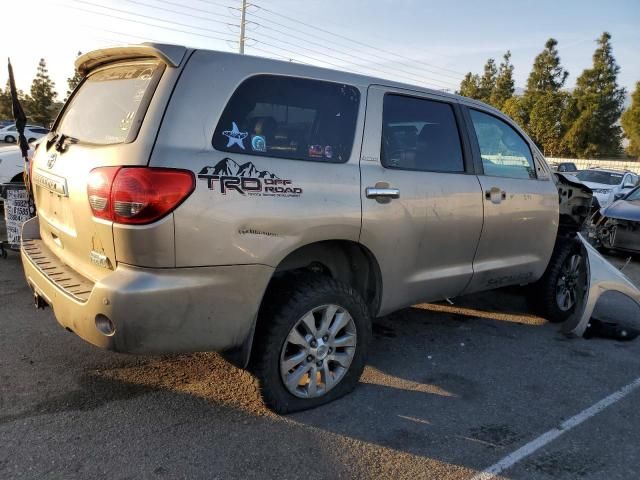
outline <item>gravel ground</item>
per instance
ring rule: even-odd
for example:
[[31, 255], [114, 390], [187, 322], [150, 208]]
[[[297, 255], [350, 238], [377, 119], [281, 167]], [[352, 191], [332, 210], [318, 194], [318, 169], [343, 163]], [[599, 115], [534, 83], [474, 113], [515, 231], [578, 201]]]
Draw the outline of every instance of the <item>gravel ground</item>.
[[[135, 357], [98, 350], [58, 326], [50, 310], [34, 311], [17, 254], [0, 263], [0, 478], [242, 478], [431, 478], [466, 479], [640, 376], [640, 340], [625, 343], [600, 339], [566, 339], [554, 325], [526, 312], [526, 305], [514, 289], [457, 299], [455, 304], [419, 305], [376, 321], [370, 359], [359, 387], [349, 396], [321, 408], [284, 417], [274, 415], [263, 406], [248, 375], [232, 367], [216, 354], [197, 354], [166, 357]], [[503, 476], [521, 479], [626, 479], [639, 477], [640, 419], [635, 409], [640, 393], [638, 390], [513, 466]], [[609, 298], [600, 309], [605, 314], [633, 319], [618, 298]], [[640, 286], [640, 263], [636, 259], [624, 271]], [[622, 266], [624, 257], [613, 257], [611, 261]]]

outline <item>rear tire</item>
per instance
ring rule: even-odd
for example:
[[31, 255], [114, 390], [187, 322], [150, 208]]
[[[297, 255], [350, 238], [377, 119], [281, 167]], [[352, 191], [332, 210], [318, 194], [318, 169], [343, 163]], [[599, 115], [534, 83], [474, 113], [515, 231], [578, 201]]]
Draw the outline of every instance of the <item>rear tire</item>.
[[564, 321], [575, 311], [576, 307], [582, 300], [580, 296], [580, 282], [586, 281], [586, 266], [580, 243], [576, 239], [558, 238], [553, 253], [543, 277], [531, 287], [529, 302], [539, 313], [552, 323], [559, 323]]
[[281, 414], [304, 410], [325, 404], [343, 396], [353, 390], [357, 384], [365, 365], [371, 334], [371, 323], [368, 308], [358, 293], [348, 285], [321, 274], [299, 274], [272, 281], [260, 312], [250, 367], [251, 372], [256, 376], [260, 393], [266, 405], [276, 412]]
[[11, 135], [7, 135], [6, 137], [5, 135], [4, 141], [7, 143], [15, 143], [16, 141], [15, 137], [14, 137]]

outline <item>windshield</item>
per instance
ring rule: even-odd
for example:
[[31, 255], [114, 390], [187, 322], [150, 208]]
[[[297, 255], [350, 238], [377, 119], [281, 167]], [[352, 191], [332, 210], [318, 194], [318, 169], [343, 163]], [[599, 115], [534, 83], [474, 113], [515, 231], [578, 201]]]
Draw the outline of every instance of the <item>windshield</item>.
[[637, 188], [631, 192], [625, 199], [625, 200], [630, 201], [639, 201], [640, 199], [640, 188]]
[[610, 172], [594, 170], [585, 170], [575, 174], [581, 181], [586, 182], [596, 183], [608, 185], [618, 185], [622, 182], [623, 174], [614, 173]]
[[151, 86], [155, 87], [159, 71], [159, 63], [147, 61], [116, 65], [99, 70], [87, 77], [68, 105], [57, 127], [57, 132], [84, 142], [105, 145], [126, 142], [131, 132], [135, 136], [148, 102], [141, 108], [144, 100], [149, 98], [145, 95]]

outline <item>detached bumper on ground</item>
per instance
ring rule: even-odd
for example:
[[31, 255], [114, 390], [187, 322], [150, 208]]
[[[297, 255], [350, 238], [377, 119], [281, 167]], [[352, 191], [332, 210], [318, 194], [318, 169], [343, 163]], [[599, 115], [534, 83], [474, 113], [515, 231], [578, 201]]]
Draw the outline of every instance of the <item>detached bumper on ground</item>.
[[[114, 271], [95, 284], [77, 275], [69, 280], [74, 273], [66, 266], [55, 263], [55, 258], [34, 233], [37, 218], [25, 223], [25, 239], [21, 254], [26, 277], [31, 288], [51, 306], [59, 323], [94, 345], [116, 351], [134, 353], [163, 353], [193, 351], [222, 351], [240, 346], [251, 331], [264, 291], [273, 272], [272, 268], [260, 265], [249, 265], [164, 269], [150, 269], [119, 264]], [[105, 317], [112, 323], [113, 333], [105, 326]]]

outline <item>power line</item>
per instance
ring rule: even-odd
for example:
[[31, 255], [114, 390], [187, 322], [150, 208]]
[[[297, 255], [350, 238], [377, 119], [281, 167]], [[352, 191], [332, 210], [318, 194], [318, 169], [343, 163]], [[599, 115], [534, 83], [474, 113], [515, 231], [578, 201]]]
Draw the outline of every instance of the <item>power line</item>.
[[312, 64], [296, 59], [294, 59], [291, 57], [280, 54], [264, 49], [255, 46], [251, 46], [252, 49], [263, 52], [288, 61], [291, 62], [307, 65], [312, 65]]
[[312, 25], [269, 9], [258, 5], [254, 5], [256, 8], [272, 14], [286, 19], [293, 22], [301, 24], [336, 37], [338, 37], [353, 43], [358, 44], [367, 48], [386, 53], [393, 56], [403, 58], [412, 62], [417, 63], [440, 70], [448, 71], [463, 77], [465, 73], [428, 63], [429, 62], [419, 61], [409, 57], [377, 47], [373, 47], [365, 43], [331, 31], [321, 28], [316, 25]]
[[[318, 39], [323, 42], [332, 44], [349, 50], [355, 52], [361, 52], [372, 57], [377, 58], [386, 62], [390, 61], [410, 68], [419, 72], [427, 72], [430, 74], [440, 75], [444, 77], [448, 77], [453, 79], [457, 82], [461, 81], [463, 77], [437, 71], [428, 68], [416, 66], [414, 61], [410, 63], [399, 61], [397, 58], [393, 59], [376, 54], [362, 49], [358, 49], [340, 42], [316, 35], [310, 34], [307, 30], [298, 29], [288, 25], [251, 13], [253, 17], [266, 22], [286, 28], [286, 29], [301, 33], [310, 37]], [[264, 28], [276, 31], [278, 31], [272, 27], [256, 22], [256, 24]], [[375, 47], [366, 47], [372, 49]], [[289, 32], [288, 35], [292, 36]]]
[[196, 0], [206, 4], [213, 5], [225, 8], [231, 9], [238, 10], [238, 7], [236, 7], [228, 5], [221, 4], [214, 1], [208, 0]]
[[[268, 35], [262, 34], [263, 37], [313, 53], [317, 55], [321, 55], [331, 59], [337, 60], [341, 62], [347, 62], [357, 67], [380, 72], [387, 75], [398, 76], [408, 79], [414, 82], [418, 81], [424, 84], [430, 84], [442, 87], [450, 88], [452, 83], [443, 83], [437, 80], [429, 79], [412, 74], [407, 75], [405, 74], [399, 75], [395, 72], [392, 72], [379, 68], [361, 64], [331, 55], [327, 54], [323, 52], [305, 47], [302, 47], [295, 43], [286, 41], [279, 38]], [[336, 66], [341, 69], [346, 68], [342, 65]], [[254, 40], [260, 42], [260, 40], [254, 38]]]
[[[218, 20], [203, 18], [202, 15], [197, 15], [166, 8], [155, 5], [142, 2], [138, 0], [125, 0], [128, 2], [134, 4], [168, 12], [174, 14], [186, 16], [197, 19], [206, 21], [210, 21], [216, 23], [225, 23]], [[173, 2], [162, 2], [166, 3], [179, 6], [180, 5]], [[233, 17], [226, 17], [222, 16], [222, 18], [228, 18], [233, 19]], [[100, 6], [99, 4], [95, 6]], [[194, 28], [193, 26], [189, 28]], [[155, 0], [160, 1], [162, 0]]]
[[[202, 34], [160, 25], [150, 23], [142, 21], [106, 13], [98, 12], [77, 6], [73, 6], [65, 4], [60, 4], [64, 7], [97, 15], [116, 19], [134, 23], [153, 27], [157, 28], [200, 37], [223, 41], [230, 41], [230, 39], [209, 35]], [[230, 33], [224, 32], [220, 32], [226, 35], [231, 35]], [[81, 0], [72, 0], [76, 2]]]
[[[209, 10], [201, 9], [196, 7], [190, 6], [185, 6], [179, 3], [167, 0], [154, 0], [157, 2], [165, 4], [182, 8], [188, 10], [215, 16], [227, 19], [237, 19], [230, 15], [224, 15], [217, 13], [212, 12]], [[232, 8], [231, 6], [226, 8]]]
[[[281, 31], [258, 23], [257, 25], [284, 35], [287, 35], [292, 38], [304, 41], [308, 44], [315, 45], [330, 51], [344, 56], [359, 59], [363, 58], [328, 47], [320, 43], [309, 40], [305, 38]], [[399, 72], [407, 74], [407, 78], [418, 78], [417, 75], [420, 75], [420, 80], [428, 80], [436, 84], [440, 83], [443, 86], [449, 87], [454, 83], [447, 80], [441, 80], [421, 75], [420, 73], [413, 72], [392, 67], [387, 67], [394, 70], [393, 74], [397, 74], [394, 72]], [[382, 68], [379, 66], [359, 65], [364, 68], [375, 70], [386, 74], [390, 74], [389, 70]], [[335, 58], [342, 61], [347, 61], [356, 65], [358, 65], [354, 62], [334, 57], [329, 58]], [[266, 38], [278, 40], [278, 39], [272, 36], [266, 35]], [[255, 35], [259, 34], [257, 31]]]
[[[84, 0], [72, 0], [72, 1], [83, 4], [104, 9], [110, 11], [127, 14], [131, 16], [163, 22], [188, 28], [196, 29], [222, 35], [230, 35], [230, 32], [224, 32], [204, 27], [196, 26], [178, 22], [172, 20], [168, 20], [157, 17], [137, 13], [126, 10], [119, 9], [102, 5]], [[224, 22], [211, 20], [209, 21], [220, 23], [227, 24]]]
[[[260, 41], [260, 44], [264, 45], [284, 51], [295, 55], [304, 57], [314, 61], [315, 62], [320, 62], [337, 68], [341, 70], [347, 70], [362, 75], [369, 75], [365, 72], [360, 71], [350, 68], [348, 68], [343, 65], [336, 64], [325, 60], [320, 59], [304, 54], [287, 49], [283, 47], [271, 44], [266, 42]], [[428, 83], [420, 82], [426, 85], [430, 85]]]

